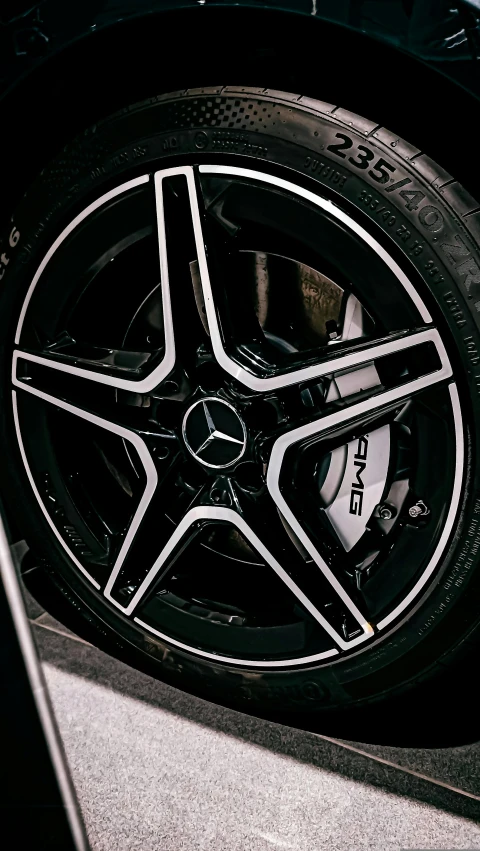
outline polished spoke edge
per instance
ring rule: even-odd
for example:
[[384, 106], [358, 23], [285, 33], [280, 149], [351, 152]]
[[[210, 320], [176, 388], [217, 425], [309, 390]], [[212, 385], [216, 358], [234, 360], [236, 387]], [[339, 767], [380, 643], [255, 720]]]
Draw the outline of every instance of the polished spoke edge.
[[391, 270], [400, 282], [415, 305], [425, 323], [432, 323], [432, 318], [424, 302], [400, 267], [374, 237], [353, 219], [331, 201], [320, 196], [313, 192], [291, 182], [267, 173], [251, 169], [230, 166], [201, 164], [198, 169], [201, 174], [212, 174], [244, 178], [266, 183], [296, 195], [319, 207], [329, 213], [340, 221], [367, 243]]
[[[234, 510], [227, 508], [208, 506], [198, 506], [188, 511], [180, 522], [130, 603], [126, 613], [130, 614], [145, 595], [171, 554], [193, 524], [204, 520], [211, 522], [227, 522], [236, 527], [245, 538], [292, 592], [306, 609], [334, 640], [337, 645], [343, 649], [350, 647], [351, 643], [345, 642], [296, 584], [260, 540], [241, 516]], [[326, 655], [330, 656], [339, 651], [329, 650]]]
[[133, 179], [115, 188], [103, 195], [88, 206], [79, 214], [75, 217], [56, 239], [46, 254], [36, 272], [30, 285], [20, 313], [15, 335], [15, 345], [19, 344], [22, 329], [27, 309], [37, 283], [40, 277], [51, 258], [62, 243], [77, 226], [88, 216], [106, 203], [119, 195], [148, 182], [149, 180], [149, 175], [144, 175]]
[[278, 661], [271, 660], [267, 661], [233, 658], [195, 648], [164, 634], [139, 618], [134, 616], [134, 621], [139, 625], [150, 632], [168, 643], [185, 650], [216, 661], [245, 666], [261, 668], [285, 668], [295, 664], [306, 664], [337, 656], [339, 651], [335, 649], [331, 649], [322, 653], [315, 654], [297, 659]]
[[[104, 591], [105, 596], [115, 605], [123, 610], [122, 606], [109, 594], [125, 559], [157, 486], [158, 480], [157, 472], [149, 451], [145, 443], [139, 435], [130, 430], [41, 391], [23, 382], [14, 379], [14, 384], [23, 391], [28, 393], [106, 430], [114, 433], [131, 443], [136, 450], [145, 472], [146, 478], [146, 484], [109, 578]], [[13, 390], [13, 404], [16, 430], [23, 461], [32, 487], [44, 514], [55, 534], [83, 574], [87, 576], [97, 589], [101, 589], [99, 583], [93, 579], [85, 568], [73, 554], [59, 533], [46, 509], [34, 482], [26, 457], [24, 450], [18, 416], [16, 394]]]
[[427, 567], [424, 572], [410, 592], [398, 606], [377, 624], [377, 629], [382, 630], [396, 619], [413, 601], [421, 591], [439, 563], [454, 527], [460, 503], [464, 475], [465, 457], [465, 448], [463, 422], [457, 385], [453, 383], [449, 385], [449, 389], [454, 421], [456, 448], [456, 455], [454, 479], [450, 504], [448, 512], [439, 541]]
[[[430, 330], [414, 333], [401, 340], [377, 344], [357, 352], [338, 357], [334, 362], [328, 361], [286, 373], [268, 377], [258, 377], [243, 368], [229, 357], [224, 348], [210, 280], [193, 169], [188, 167], [177, 171], [186, 175], [189, 194], [196, 248], [207, 321], [213, 350], [217, 362], [227, 373], [252, 390], [262, 392], [278, 389], [339, 371], [359, 366], [373, 359], [431, 339], [428, 335]], [[431, 323], [431, 317], [417, 293], [402, 271], [378, 243], [370, 238], [366, 231], [361, 230], [365, 239], [371, 244], [375, 243], [375, 249], [395, 273], [418, 308], [423, 320]], [[270, 176], [244, 169], [231, 168], [224, 172], [230, 174], [245, 175], [252, 178], [270, 182], [303, 196], [306, 191], [294, 185]], [[223, 167], [199, 166], [202, 173], [223, 173]], [[346, 218], [354, 230], [358, 230], [353, 221], [332, 204], [334, 215], [341, 215], [342, 221]], [[312, 193], [307, 193], [319, 206], [324, 206], [324, 200]]]
[[[399, 341], [386, 342], [362, 351], [341, 356], [334, 360], [274, 376], [264, 377], [256, 376], [231, 359], [224, 348], [212, 291], [206, 255], [194, 170], [191, 165], [157, 171], [154, 177], [163, 309], [164, 315], [165, 353], [163, 360], [154, 370], [142, 379], [127, 379], [103, 374], [64, 362], [17, 350], [14, 355], [14, 364], [19, 358], [121, 389], [149, 392], [171, 372], [175, 363], [175, 351], [169, 281], [163, 196], [163, 180], [181, 175], [186, 178], [202, 289], [213, 351], [217, 362], [227, 373], [252, 390], [262, 392], [277, 389], [339, 371], [362, 365], [372, 359], [420, 342], [413, 334]], [[329, 201], [288, 181], [254, 170], [230, 167], [205, 165], [199, 167], [200, 173], [229, 175], [254, 179], [296, 194], [330, 212], [366, 241], [394, 273], [417, 308], [424, 322], [431, 323], [431, 317], [424, 303], [402, 270], [373, 237], [345, 213]], [[95, 202], [74, 219], [57, 239], [42, 262], [31, 284], [20, 315], [15, 341], [17, 346], [26, 311], [35, 286], [50, 258], [67, 235], [91, 212], [113, 197], [135, 186], [148, 181], [147, 175], [118, 187]]]
[[[436, 340], [433, 336], [442, 367], [435, 372], [409, 382], [399, 387], [382, 392], [370, 398], [299, 427], [279, 437], [273, 445], [267, 469], [267, 488], [278, 509], [330, 584], [362, 628], [365, 637], [373, 631], [373, 627], [365, 618], [327, 565], [282, 495], [280, 484], [281, 471], [286, 451], [295, 444], [310, 437], [321, 435], [347, 422], [353, 422], [368, 414], [382, 409], [442, 381], [448, 380], [452, 373], [445, 349], [437, 332], [431, 331], [436, 335]], [[463, 470], [463, 432], [457, 433], [457, 453], [456, 475]], [[459, 416], [461, 421], [457, 392], [455, 399], [450, 390], [456, 430]], [[457, 489], [452, 496], [452, 504], [457, 501]], [[460, 453], [460, 466], [457, 454]], [[384, 619], [381, 625], [387, 625]]]
[[[163, 179], [169, 176], [168, 171], [157, 172], [154, 178], [161, 287], [164, 328], [165, 353], [160, 364], [146, 376], [140, 379], [129, 379], [101, 373], [84, 367], [79, 367], [58, 358], [47, 357], [18, 349], [13, 353], [13, 369], [15, 374], [18, 358], [27, 361], [121, 390], [134, 391], [140, 393], [148, 393], [164, 380], [174, 367], [176, 358], [170, 293], [163, 194]], [[150, 177], [146, 175], [128, 182], [98, 199], [75, 218], [56, 240], [42, 262], [30, 286], [20, 315], [14, 343], [18, 345], [27, 308], [36, 285], [47, 264], [61, 243], [88, 215], [113, 198], [131, 189], [148, 182]]]
[[81, 572], [98, 591], [101, 587], [100, 584], [93, 578], [68, 546], [55, 525], [49, 513], [39, 492], [30, 469], [27, 459], [22, 439], [18, 413], [17, 395], [15, 391], [12, 391], [12, 404], [14, 423], [20, 452], [24, 465], [26, 473], [35, 496], [45, 518], [59, 542], [66, 551], [72, 561]]

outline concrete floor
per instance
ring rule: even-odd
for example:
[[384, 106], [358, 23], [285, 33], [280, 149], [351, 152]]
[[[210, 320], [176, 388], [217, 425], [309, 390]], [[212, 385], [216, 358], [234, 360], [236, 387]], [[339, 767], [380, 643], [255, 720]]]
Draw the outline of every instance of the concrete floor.
[[69, 631], [44, 610], [24, 588], [27, 607], [74, 782], [93, 851], [304, 851], [370, 849], [381, 851], [408, 849], [480, 849], [480, 740], [480, 722], [454, 746], [429, 748], [378, 745], [371, 736], [368, 744], [301, 730], [253, 717], [199, 699], [157, 681], [106, 655]]

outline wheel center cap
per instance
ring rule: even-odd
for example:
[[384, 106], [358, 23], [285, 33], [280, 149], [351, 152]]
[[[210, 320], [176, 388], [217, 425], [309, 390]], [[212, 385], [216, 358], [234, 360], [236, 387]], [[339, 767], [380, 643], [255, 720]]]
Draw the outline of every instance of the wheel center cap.
[[213, 468], [222, 468], [227, 467], [239, 460], [246, 450], [247, 436], [245, 426], [235, 409], [228, 403], [214, 397], [208, 397], [197, 401], [185, 413], [182, 426], [182, 433], [185, 444], [188, 450], [200, 463]]

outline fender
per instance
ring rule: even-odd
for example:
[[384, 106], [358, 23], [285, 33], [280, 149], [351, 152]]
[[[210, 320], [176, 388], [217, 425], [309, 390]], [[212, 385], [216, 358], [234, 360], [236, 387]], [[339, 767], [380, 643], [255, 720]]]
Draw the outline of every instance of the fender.
[[160, 13], [199, 8], [225, 7], [278, 11], [312, 18], [312, 27], [320, 27], [323, 20], [372, 37], [433, 65], [480, 99], [480, 77], [475, 60], [480, 59], [480, 0], [391, 0], [387, 3], [383, 0], [350, 0], [340, 3], [336, 0], [246, 0], [239, 2], [235, 0], [106, 0], [41, 0], [3, 0], [0, 15], [0, 99], [21, 80], [38, 66], [79, 40], [93, 37], [99, 31], [123, 22]]

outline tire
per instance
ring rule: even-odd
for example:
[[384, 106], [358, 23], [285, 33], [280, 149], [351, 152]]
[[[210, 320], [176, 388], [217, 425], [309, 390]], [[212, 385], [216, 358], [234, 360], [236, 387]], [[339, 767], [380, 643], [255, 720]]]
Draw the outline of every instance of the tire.
[[[13, 215], [1, 252], [2, 427], [5, 459], [1, 484], [3, 498], [36, 558], [64, 600], [67, 623], [88, 622], [89, 638], [132, 664], [180, 687], [244, 709], [314, 712], [361, 705], [399, 694], [451, 666], [478, 640], [480, 569], [479, 429], [480, 425], [480, 218], [478, 203], [426, 154], [371, 121], [319, 101], [280, 92], [230, 87], [171, 93], [124, 109], [78, 137], [42, 172]], [[191, 248], [198, 252], [192, 282], [203, 276], [200, 244], [185, 212], [195, 195], [195, 179], [204, 181], [199, 222], [205, 226], [212, 293], [227, 324], [214, 328], [207, 290], [171, 294], [171, 314], [180, 313], [181, 366], [168, 342], [168, 303], [162, 298], [167, 327], [137, 303], [149, 274], [156, 275], [156, 254], [126, 254], [152, 242], [153, 194], [142, 176], [162, 171], [157, 181], [157, 223], [165, 212], [169, 275], [187, 281], [180, 259]], [[259, 286], [268, 263], [268, 312], [262, 326], [260, 304], [255, 302], [258, 329], [244, 293], [237, 300], [231, 248], [228, 283], [217, 271], [234, 243], [238, 265]], [[158, 515], [136, 515], [154, 480], [170, 481], [166, 457], [175, 455], [180, 447], [183, 510], [195, 512], [183, 524], [174, 485], [160, 497]], [[341, 362], [349, 383], [354, 366], [364, 369], [351, 392], [321, 366], [346, 352], [353, 360]], [[168, 590], [143, 599], [140, 594], [154, 564], [167, 564]], [[91, 284], [106, 275], [106, 259], [121, 257], [126, 281], [116, 297], [115, 282]], [[330, 504], [323, 492], [337, 452], [343, 454], [343, 478]], [[346, 332], [348, 303], [361, 313], [361, 333]], [[145, 321], [152, 332], [149, 351], [138, 354]], [[367, 488], [366, 446], [372, 445], [375, 468]], [[146, 533], [141, 545], [127, 538], [135, 521]], [[299, 281], [307, 320], [292, 295]], [[376, 361], [363, 354], [373, 344], [384, 345]], [[219, 166], [194, 177], [191, 164]], [[99, 328], [108, 327], [114, 342], [98, 341]], [[179, 539], [168, 555], [167, 526]], [[113, 463], [101, 441], [116, 441]], [[105, 588], [122, 554], [126, 554], [105, 597]], [[317, 237], [325, 265], [316, 270]], [[132, 482], [122, 471], [129, 451]], [[81, 345], [70, 328], [87, 330]], [[235, 505], [242, 519], [231, 533]], [[12, 352], [22, 350], [15, 363], [12, 397]], [[192, 563], [201, 566], [202, 579], [193, 578]], [[103, 378], [88, 382], [75, 369]], [[116, 404], [114, 426], [104, 414]], [[347, 509], [338, 497], [347, 486]], [[159, 381], [148, 384], [152, 369]]]

